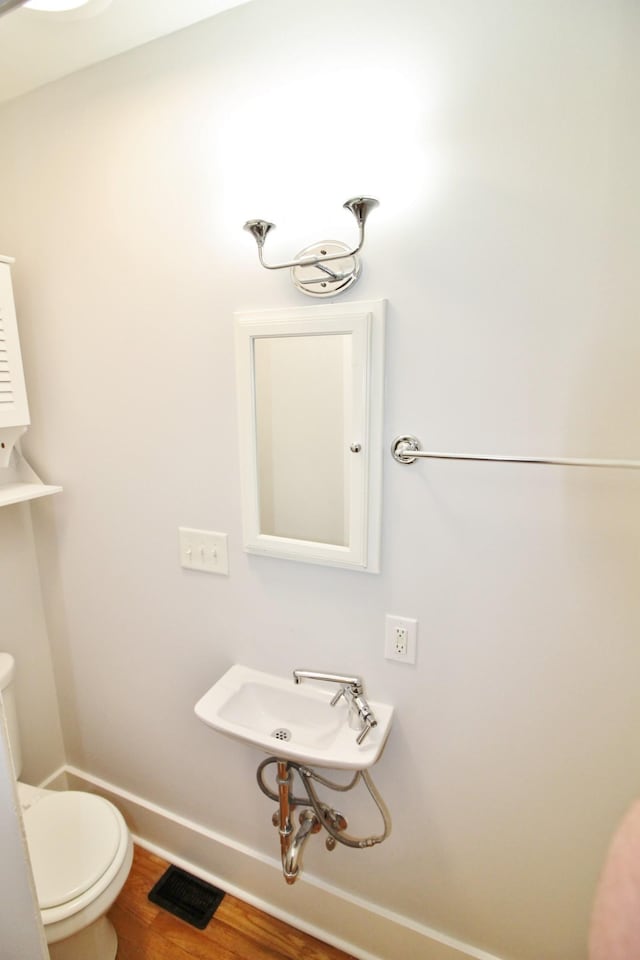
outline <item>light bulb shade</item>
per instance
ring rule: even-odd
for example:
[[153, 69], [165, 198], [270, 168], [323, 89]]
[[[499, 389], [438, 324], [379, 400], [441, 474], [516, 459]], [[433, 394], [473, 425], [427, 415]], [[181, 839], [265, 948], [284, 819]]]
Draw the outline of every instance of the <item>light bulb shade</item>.
[[370, 212], [380, 204], [375, 198], [367, 197], [356, 197], [344, 202], [343, 207], [350, 210], [356, 217], [359, 227], [363, 226]]
[[247, 221], [244, 225], [244, 229], [251, 233], [260, 248], [264, 245], [265, 239], [268, 233], [271, 229], [275, 228], [275, 224], [264, 220], [257, 219]]

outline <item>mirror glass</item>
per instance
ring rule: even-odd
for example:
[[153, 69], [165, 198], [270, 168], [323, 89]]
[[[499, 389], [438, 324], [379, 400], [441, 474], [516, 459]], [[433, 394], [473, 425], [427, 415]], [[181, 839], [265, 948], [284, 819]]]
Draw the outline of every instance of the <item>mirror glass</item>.
[[247, 552], [376, 572], [379, 567], [382, 453], [382, 404], [384, 328], [384, 301], [236, 313], [236, 346], [244, 543]]
[[255, 393], [260, 532], [267, 535], [347, 546], [349, 542], [349, 475], [351, 454], [348, 441], [351, 435], [351, 334], [257, 338], [254, 347]]

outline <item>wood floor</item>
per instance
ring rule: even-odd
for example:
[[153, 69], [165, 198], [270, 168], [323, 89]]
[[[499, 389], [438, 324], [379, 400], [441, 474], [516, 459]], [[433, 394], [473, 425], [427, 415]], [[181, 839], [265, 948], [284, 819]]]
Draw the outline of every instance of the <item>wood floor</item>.
[[305, 934], [227, 894], [205, 930], [200, 931], [148, 901], [147, 894], [168, 867], [168, 863], [136, 846], [133, 866], [127, 882], [109, 914], [119, 937], [118, 960], [302, 960], [354, 960], [349, 955]]

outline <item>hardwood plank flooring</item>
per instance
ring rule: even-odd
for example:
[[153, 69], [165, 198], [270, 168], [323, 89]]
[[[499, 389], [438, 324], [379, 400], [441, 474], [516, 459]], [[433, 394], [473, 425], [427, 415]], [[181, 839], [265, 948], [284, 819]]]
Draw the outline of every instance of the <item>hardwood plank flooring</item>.
[[129, 878], [109, 914], [118, 934], [119, 942], [117, 960], [301, 960], [355, 960], [351, 956], [295, 929], [228, 894], [224, 898], [206, 929], [200, 931], [152, 903], [147, 898], [148, 893], [170, 864], [136, 845], [133, 865]]

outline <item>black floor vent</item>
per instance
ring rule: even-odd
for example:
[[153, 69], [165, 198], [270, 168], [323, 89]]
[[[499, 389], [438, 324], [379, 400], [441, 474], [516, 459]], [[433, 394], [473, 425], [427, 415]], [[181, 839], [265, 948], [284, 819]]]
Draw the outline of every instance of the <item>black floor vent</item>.
[[174, 866], [170, 866], [148, 894], [149, 900], [176, 916], [199, 929], [205, 928], [224, 897], [224, 891]]

